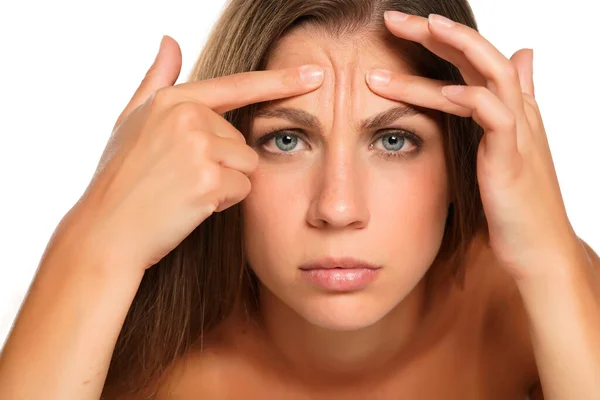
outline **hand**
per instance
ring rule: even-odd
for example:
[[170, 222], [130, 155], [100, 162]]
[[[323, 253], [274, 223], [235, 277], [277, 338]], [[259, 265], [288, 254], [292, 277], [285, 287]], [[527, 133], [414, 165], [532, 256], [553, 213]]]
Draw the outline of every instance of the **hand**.
[[81, 199], [70, 212], [68, 227], [77, 229], [62, 229], [93, 243], [95, 247], [112, 254], [126, 255], [132, 264], [143, 270], [155, 264], [175, 247], [212, 213], [221, 211], [243, 200], [251, 190], [248, 177], [258, 165], [258, 155], [245, 141], [245, 136], [219, 114], [250, 104], [302, 94], [317, 88], [321, 82], [307, 83], [301, 80], [301, 69], [293, 68], [270, 71], [256, 71], [173, 86], [180, 72], [181, 54], [178, 43], [166, 35], [154, 63], [129, 103], [116, 122], [114, 130], [92, 181]]
[[472, 117], [484, 130], [477, 157], [477, 174], [484, 209], [488, 223], [491, 248], [504, 267], [517, 279], [546, 273], [551, 260], [568, 258], [583, 250], [568, 219], [560, 191], [540, 111], [535, 99], [532, 71], [532, 51], [524, 49], [519, 51], [509, 60], [475, 30], [449, 20], [438, 24], [439, 16], [431, 15], [429, 19], [412, 15], [403, 20], [391, 21], [401, 13], [387, 11], [386, 26], [395, 36], [418, 42], [435, 54], [455, 65], [460, 71], [467, 86], [446, 86], [445, 82], [391, 72], [390, 83], [382, 85], [369, 84], [372, 90], [383, 97], [417, 105], [464, 117]]

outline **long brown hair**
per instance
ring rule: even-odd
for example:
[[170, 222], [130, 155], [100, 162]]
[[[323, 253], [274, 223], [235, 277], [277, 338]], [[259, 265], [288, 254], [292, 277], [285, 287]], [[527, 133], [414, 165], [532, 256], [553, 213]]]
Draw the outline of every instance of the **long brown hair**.
[[[169, 366], [229, 315], [238, 299], [257, 301], [256, 278], [245, 262], [243, 252], [241, 207], [237, 205], [223, 212], [214, 214], [201, 224], [167, 256], [146, 272], [118, 338], [109, 369], [104, 393], [138, 393], [145, 390], [151, 399], [153, 385]], [[425, 17], [432, 12], [477, 29], [476, 23], [468, 0], [230, 0], [213, 30], [188, 80], [195, 81], [244, 72], [264, 69], [269, 55], [278, 41], [290, 28], [303, 24], [315, 26], [336, 37], [358, 33], [377, 32], [398, 46], [417, 75], [461, 84], [465, 83], [456, 67], [425, 49], [422, 45], [395, 37], [389, 33], [383, 22], [383, 11], [394, 10]], [[438, 258], [444, 260], [443, 267], [455, 275], [460, 274], [466, 249], [477, 230], [485, 222], [476, 177], [476, 153], [483, 131], [472, 119], [443, 114], [445, 154], [452, 199], [444, 237]], [[255, 104], [225, 113], [224, 117], [245, 135], [252, 120]]]

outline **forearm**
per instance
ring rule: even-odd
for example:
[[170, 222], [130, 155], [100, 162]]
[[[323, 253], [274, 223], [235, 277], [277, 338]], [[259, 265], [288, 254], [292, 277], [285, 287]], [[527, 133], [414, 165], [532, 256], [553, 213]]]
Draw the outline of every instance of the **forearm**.
[[85, 257], [85, 252], [74, 256], [74, 252], [51, 252], [41, 264], [0, 358], [0, 399], [45, 399], [76, 400], [99, 399], [118, 335], [142, 277], [111, 273], [102, 263], [110, 262], [96, 257]]
[[530, 332], [545, 400], [600, 399], [600, 283], [594, 266], [584, 254], [579, 254], [568, 261], [547, 266], [553, 273], [535, 280], [517, 282], [519, 287], [529, 319]]

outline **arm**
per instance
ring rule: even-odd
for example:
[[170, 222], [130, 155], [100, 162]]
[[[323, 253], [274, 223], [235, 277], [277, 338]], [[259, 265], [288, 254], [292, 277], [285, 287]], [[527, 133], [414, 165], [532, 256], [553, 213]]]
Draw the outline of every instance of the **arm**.
[[[99, 399], [117, 338], [143, 275], [128, 273], [133, 268], [126, 268], [116, 260], [110, 260], [104, 255], [100, 257], [90, 250], [92, 246], [83, 246], [80, 236], [77, 241], [66, 242], [62, 240], [49, 247], [40, 264], [39, 268], [0, 357], [0, 399], [45, 399], [76, 400]], [[107, 251], [100, 246], [100, 251]]]
[[600, 399], [600, 257], [581, 239], [580, 244], [584, 251], [575, 254], [570, 261], [551, 269], [559, 272], [542, 281], [520, 282], [519, 287], [529, 319], [530, 331], [540, 378], [541, 385], [533, 389], [531, 399]]

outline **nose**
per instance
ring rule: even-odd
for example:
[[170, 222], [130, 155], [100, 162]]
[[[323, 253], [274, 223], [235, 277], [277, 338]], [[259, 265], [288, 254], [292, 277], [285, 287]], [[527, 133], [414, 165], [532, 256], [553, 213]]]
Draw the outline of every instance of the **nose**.
[[318, 228], [349, 228], [360, 229], [367, 226], [370, 216], [367, 202], [366, 183], [367, 170], [360, 165], [360, 161], [351, 149], [331, 146], [317, 167], [313, 196], [307, 215], [307, 222], [311, 225]]

